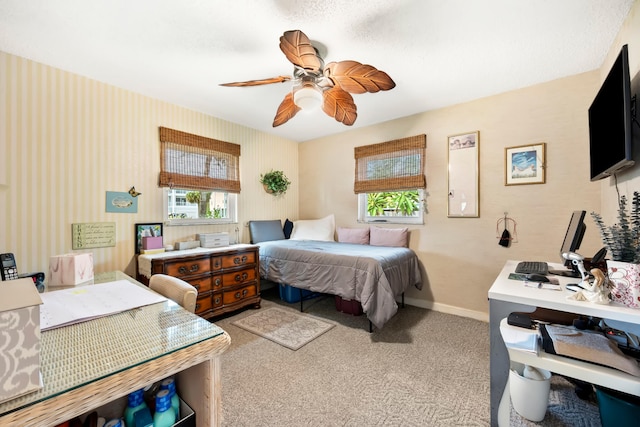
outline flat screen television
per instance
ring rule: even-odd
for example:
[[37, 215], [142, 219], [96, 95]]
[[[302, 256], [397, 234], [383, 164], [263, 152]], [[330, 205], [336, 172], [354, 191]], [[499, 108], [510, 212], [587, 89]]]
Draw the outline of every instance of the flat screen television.
[[575, 268], [570, 260], [565, 260], [562, 254], [569, 252], [576, 252], [580, 246], [586, 230], [586, 224], [583, 222], [587, 211], [581, 210], [573, 212], [560, 250], [560, 257], [565, 267], [569, 268], [569, 270], [549, 270], [549, 273], [552, 274], [573, 277], [581, 277], [579, 271]]
[[591, 105], [588, 111], [590, 147], [590, 181], [596, 181], [612, 175], [634, 164], [632, 149], [633, 144], [632, 125], [632, 100], [628, 53], [627, 45], [624, 45]]

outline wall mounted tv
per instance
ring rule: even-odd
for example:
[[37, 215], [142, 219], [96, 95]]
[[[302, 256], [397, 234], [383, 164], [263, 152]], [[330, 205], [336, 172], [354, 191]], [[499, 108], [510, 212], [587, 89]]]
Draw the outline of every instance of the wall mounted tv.
[[589, 120], [590, 154], [590, 181], [596, 181], [612, 175], [634, 164], [632, 148], [633, 144], [632, 125], [633, 127], [632, 104], [636, 100], [632, 98], [629, 68], [628, 47], [624, 45], [590, 107], [588, 112]]

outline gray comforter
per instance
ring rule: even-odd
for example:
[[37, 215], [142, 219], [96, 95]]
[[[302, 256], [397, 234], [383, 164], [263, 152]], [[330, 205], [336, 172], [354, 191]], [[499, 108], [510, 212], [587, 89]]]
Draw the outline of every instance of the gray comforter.
[[396, 298], [412, 285], [421, 290], [422, 286], [421, 275], [417, 256], [411, 249], [405, 248], [374, 246], [322, 241], [296, 240], [278, 240], [259, 243], [260, 249], [260, 276], [272, 281], [315, 292], [328, 293], [347, 299], [360, 301], [364, 311], [369, 319], [377, 328], [381, 328], [398, 310]]

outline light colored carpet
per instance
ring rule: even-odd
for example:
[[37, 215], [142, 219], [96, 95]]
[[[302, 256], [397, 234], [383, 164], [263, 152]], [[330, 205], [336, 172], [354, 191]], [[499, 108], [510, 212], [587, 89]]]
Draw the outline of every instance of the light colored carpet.
[[[306, 313], [336, 324], [334, 328], [295, 352], [272, 343], [233, 325], [236, 320], [273, 307], [299, 312], [299, 303], [291, 304], [281, 301], [277, 288], [263, 291], [262, 308], [257, 311], [250, 309], [214, 321], [231, 335], [231, 347], [222, 356], [222, 385], [223, 427], [266, 426], [354, 427], [359, 426], [490, 426], [489, 328], [487, 323], [410, 306], [403, 308], [380, 330], [369, 333], [367, 317], [349, 315], [337, 311], [332, 297], [320, 297], [303, 303]], [[597, 408], [578, 400], [570, 384], [555, 375], [552, 379], [550, 407], [544, 420], [539, 423], [527, 422], [512, 411], [511, 425], [555, 427], [583, 426], [596, 427], [600, 425]]]
[[249, 316], [236, 320], [232, 324], [288, 348], [292, 350], [297, 350], [334, 327], [335, 324], [326, 322], [302, 313], [298, 313], [285, 309], [273, 307], [265, 310], [261, 310]]

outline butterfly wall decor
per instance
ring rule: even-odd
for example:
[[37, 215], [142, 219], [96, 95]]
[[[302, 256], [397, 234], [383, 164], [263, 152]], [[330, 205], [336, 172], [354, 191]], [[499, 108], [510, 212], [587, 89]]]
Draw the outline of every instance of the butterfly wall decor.
[[133, 186], [129, 189], [128, 193], [133, 197], [137, 197], [143, 193], [138, 192], [135, 190], [135, 186]]

